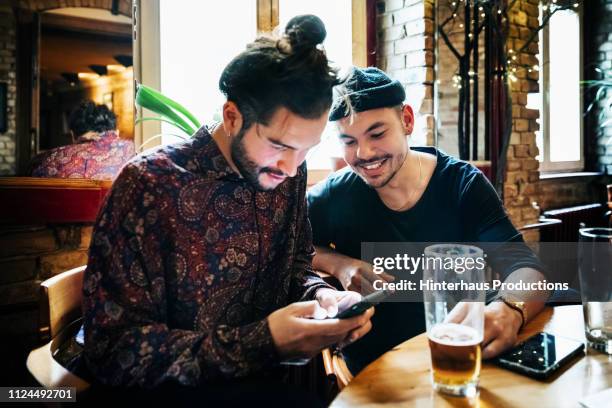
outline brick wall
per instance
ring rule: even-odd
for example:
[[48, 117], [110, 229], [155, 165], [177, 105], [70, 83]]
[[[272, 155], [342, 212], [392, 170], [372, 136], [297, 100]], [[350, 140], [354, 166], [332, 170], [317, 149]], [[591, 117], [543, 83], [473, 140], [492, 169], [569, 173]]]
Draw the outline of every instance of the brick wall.
[[87, 252], [92, 232], [92, 226], [80, 224], [74, 225], [0, 227], [0, 298], [0, 329], [4, 335], [25, 336], [29, 339], [35, 339], [38, 322], [39, 285], [42, 281], [62, 272], [87, 263]]
[[16, 34], [15, 19], [12, 8], [5, 3], [0, 6], [0, 82], [7, 84], [7, 129], [4, 133], [0, 133], [0, 175], [10, 175], [16, 173], [16, 118], [15, 114], [16, 92], [16, 58], [15, 54], [16, 42]]
[[377, 65], [395, 79], [399, 80], [405, 87], [407, 94], [407, 102], [413, 107], [415, 114], [415, 128], [411, 140], [414, 144], [429, 145], [434, 144], [433, 131], [434, 127], [433, 106], [434, 52], [434, 0], [382, 0], [377, 3], [378, 15], [377, 19], [378, 35]]
[[[438, 147], [449, 154], [459, 157], [458, 139], [459, 131], [458, 123], [459, 101], [459, 89], [453, 80], [453, 76], [459, 73], [459, 62], [440, 34], [438, 38], [437, 53], [436, 89], [438, 101], [436, 116], [437, 123]], [[442, 29], [451, 44], [460, 55], [464, 55], [465, 33], [463, 26], [464, 18], [464, 7], [460, 8], [453, 19], [451, 15], [452, 11], [445, 2], [437, 8], [437, 21], [441, 25], [448, 20]], [[478, 160], [484, 160], [485, 156], [484, 142], [485, 126], [485, 69], [484, 34], [478, 35], [479, 43], [478, 56], [479, 106], [478, 125], [479, 129]], [[474, 100], [473, 85], [470, 85], [471, 98], [470, 109]], [[469, 61], [473, 61], [472, 54]]]
[[[606, 120], [612, 118], [610, 111], [600, 117], [602, 110], [606, 112], [602, 101], [585, 119], [584, 126], [586, 170], [608, 173], [602, 177], [578, 177], [541, 180], [539, 200], [540, 207], [545, 210], [606, 201], [605, 185], [612, 182], [612, 126], [612, 122], [606, 126], [602, 126]], [[583, 73], [585, 79], [599, 79], [592, 67], [596, 67], [609, 72], [612, 68], [612, 0], [588, 0], [583, 10], [583, 60], [584, 64]], [[584, 103], [584, 110], [591, 103], [593, 95], [586, 93]], [[608, 94], [612, 96], [612, 88]]]
[[[526, 108], [528, 93], [539, 91], [539, 73], [536, 69], [528, 72], [524, 69], [519, 69], [514, 73], [514, 80], [510, 80], [510, 85], [512, 101], [512, 131], [509, 148], [507, 154], [507, 161], [504, 184], [504, 203], [513, 224], [517, 227], [538, 222], [539, 212], [531, 203], [539, 201], [539, 163], [535, 158], [539, 153], [535, 138], [535, 131], [539, 130], [539, 111]], [[538, 0], [517, 0], [509, 11], [508, 16], [510, 21], [507, 46], [509, 50], [517, 51], [523, 46], [533, 30], [539, 26], [538, 13]], [[520, 56], [509, 52], [509, 59], [515, 56], [518, 63], [532, 66], [538, 64], [538, 44], [536, 39]], [[539, 234], [536, 230], [525, 233], [525, 239], [532, 241], [539, 239]]]
[[[583, 20], [589, 22], [584, 28], [584, 54], [585, 68], [584, 73], [585, 79], [600, 79], [592, 68], [597, 67], [609, 74], [612, 70], [612, 0], [590, 0], [584, 11]], [[590, 170], [604, 172], [612, 176], [612, 110], [606, 106], [605, 100], [612, 96], [612, 87], [607, 92], [608, 97], [603, 99], [595, 108], [591, 114], [587, 116], [585, 124], [585, 135], [592, 136], [587, 141], [586, 146], [587, 162]], [[591, 100], [585, 100], [585, 105], [589, 104]], [[609, 120], [606, 126], [602, 125]], [[586, 95], [591, 97], [594, 95]]]
[[605, 192], [605, 179], [598, 177], [592, 176], [590, 177], [578, 177], [558, 179], [541, 180], [539, 184], [540, 190], [540, 197], [539, 206], [544, 210], [554, 209], [574, 206], [582, 204], [589, 204], [597, 202], [602, 203], [606, 201]]

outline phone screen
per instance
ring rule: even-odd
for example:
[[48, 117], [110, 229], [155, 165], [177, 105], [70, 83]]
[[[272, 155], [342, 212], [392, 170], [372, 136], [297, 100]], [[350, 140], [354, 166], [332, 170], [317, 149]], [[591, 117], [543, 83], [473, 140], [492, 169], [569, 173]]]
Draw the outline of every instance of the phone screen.
[[540, 377], [547, 376], [554, 371], [573, 356], [579, 353], [584, 347], [583, 343], [569, 339], [542, 332], [535, 335], [528, 339], [523, 343], [503, 354], [496, 359], [497, 363], [507, 368], [529, 375], [534, 375]]

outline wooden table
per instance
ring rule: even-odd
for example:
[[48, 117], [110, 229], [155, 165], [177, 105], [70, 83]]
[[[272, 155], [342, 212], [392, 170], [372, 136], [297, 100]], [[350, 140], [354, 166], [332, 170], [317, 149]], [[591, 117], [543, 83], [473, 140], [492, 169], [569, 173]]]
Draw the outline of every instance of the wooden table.
[[[483, 364], [479, 386], [479, 395], [471, 399], [448, 396], [433, 391], [430, 379], [430, 354], [426, 335], [422, 334], [401, 344], [383, 355], [368, 366], [343, 390], [331, 404], [332, 408], [357, 407], [382, 407], [399, 406], [422, 407], [545, 407], [580, 407], [578, 401], [584, 396], [612, 387], [612, 357], [587, 348], [586, 356], [578, 358], [547, 381], [539, 381], [511, 372], [488, 363]], [[582, 306], [573, 306], [548, 307], [526, 326], [519, 340], [523, 340], [541, 330], [585, 342]]]

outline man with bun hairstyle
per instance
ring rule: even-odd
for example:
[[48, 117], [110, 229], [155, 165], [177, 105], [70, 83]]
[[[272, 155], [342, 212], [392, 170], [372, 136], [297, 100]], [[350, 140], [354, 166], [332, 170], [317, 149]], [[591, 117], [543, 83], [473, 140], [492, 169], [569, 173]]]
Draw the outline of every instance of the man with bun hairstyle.
[[[260, 37], [229, 63], [221, 75], [219, 87], [226, 97], [221, 122], [200, 129], [188, 140], [140, 155], [126, 165], [114, 184], [96, 222], [83, 286], [84, 300], [85, 361], [96, 382], [105, 386], [138, 389], [180, 389], [179, 396], [184, 401], [194, 388], [207, 404], [258, 402], [265, 385], [254, 387], [247, 380], [256, 377], [266, 384], [266, 378], [275, 374], [280, 362], [312, 357], [329, 345], [351, 343], [369, 331], [372, 309], [360, 316], [342, 320], [333, 318], [339, 310], [360, 300], [360, 295], [349, 291], [337, 291], [322, 281], [312, 270], [313, 249], [305, 199], [306, 179], [305, 155], [309, 149], [319, 143], [332, 101], [332, 87], [338, 83], [336, 72], [330, 67], [324, 51], [318, 47], [327, 34], [320, 18], [306, 14], [290, 20], [281, 39]], [[279, 385], [273, 397], [274, 407], [290, 395]], [[311, 404], [311, 400], [292, 397], [292, 405]]]
[[[375, 274], [371, 265], [361, 260], [361, 242], [411, 242], [421, 246], [417, 257], [428, 243], [466, 242], [484, 245], [487, 263], [506, 281], [538, 281], [544, 278], [541, 265], [510, 221], [496, 192], [482, 173], [470, 164], [456, 159], [432, 147], [409, 147], [407, 136], [413, 132], [414, 118], [412, 108], [404, 102], [406, 95], [402, 85], [377, 68], [355, 68], [338, 88], [328, 119], [336, 124], [344, 158], [349, 167], [331, 175], [308, 192], [309, 214], [317, 253], [313, 261], [314, 267], [336, 276], [345, 289], [367, 294], [379, 288], [382, 283], [394, 281], [397, 277], [387, 273]], [[350, 370], [355, 373], [383, 353], [402, 342], [425, 331], [424, 308], [422, 302], [389, 302], [379, 304], [372, 320], [373, 328], [361, 341], [345, 348], [343, 352]], [[486, 306], [483, 348], [483, 358], [490, 358], [512, 346], [525, 323], [540, 311], [548, 293], [529, 293], [528, 303], [505, 297]]]

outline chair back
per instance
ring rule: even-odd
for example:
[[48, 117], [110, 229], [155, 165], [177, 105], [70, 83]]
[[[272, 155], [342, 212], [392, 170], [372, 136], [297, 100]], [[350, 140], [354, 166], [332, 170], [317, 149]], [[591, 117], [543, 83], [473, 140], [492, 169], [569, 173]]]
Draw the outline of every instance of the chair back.
[[82, 300], [82, 287], [84, 272], [87, 266], [81, 266], [59, 274], [42, 282], [40, 288], [40, 322], [39, 327], [41, 339], [46, 342], [55, 337], [69, 324], [80, 317], [82, 314], [81, 306]]

